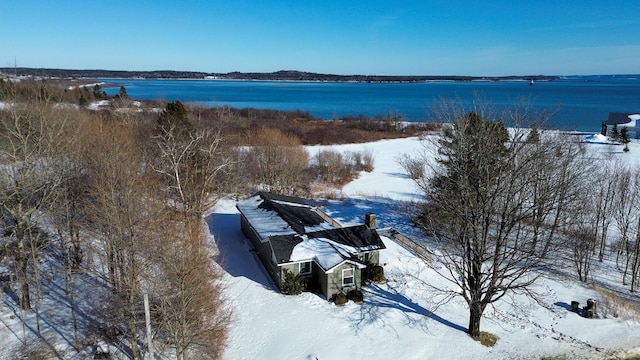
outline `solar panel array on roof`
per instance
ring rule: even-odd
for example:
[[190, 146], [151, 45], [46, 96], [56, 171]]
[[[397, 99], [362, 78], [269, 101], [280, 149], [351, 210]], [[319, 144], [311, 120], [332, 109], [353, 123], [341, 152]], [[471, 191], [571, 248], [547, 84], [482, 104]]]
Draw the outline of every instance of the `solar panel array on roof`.
[[305, 227], [314, 227], [326, 221], [321, 216], [311, 209], [309, 205], [301, 198], [292, 197], [262, 192], [258, 194], [265, 200], [257, 207], [265, 210], [277, 212], [280, 218], [287, 222], [297, 234], [305, 234]]
[[340, 244], [356, 248], [369, 248], [384, 249], [385, 247], [376, 230], [371, 229], [364, 225], [355, 226], [347, 227], [316, 231], [306, 234], [310, 238], [325, 238]]

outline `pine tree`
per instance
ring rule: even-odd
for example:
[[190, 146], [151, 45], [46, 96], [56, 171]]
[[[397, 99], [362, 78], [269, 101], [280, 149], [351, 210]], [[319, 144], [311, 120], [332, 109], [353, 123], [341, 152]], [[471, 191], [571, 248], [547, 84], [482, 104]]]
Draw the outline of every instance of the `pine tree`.
[[624, 145], [624, 151], [627, 152], [629, 151], [628, 144], [630, 141], [630, 139], [627, 127], [623, 127], [620, 134], [620, 139], [621, 141]]
[[124, 85], [123, 84], [120, 88], [118, 96], [119, 96], [119, 98], [124, 100], [129, 98], [127, 92], [127, 91]]
[[617, 124], [614, 124], [611, 131], [611, 135], [610, 136], [613, 141], [618, 141], [620, 137], [620, 132], [619, 132]]
[[535, 127], [533, 127], [530, 131], [527, 137], [526, 142], [529, 143], [538, 143], [540, 142], [540, 138], [538, 129]]
[[78, 105], [79, 103], [80, 108], [86, 108], [88, 106], [88, 102], [86, 98], [85, 98], [83, 94], [81, 94], [79, 100]]
[[170, 129], [175, 128], [181, 131], [186, 130], [187, 132], [193, 128], [193, 125], [189, 119], [187, 111], [185, 106], [179, 99], [174, 102], [168, 102], [164, 110], [160, 115], [158, 119], [158, 124], [161, 130], [165, 131], [169, 131]]

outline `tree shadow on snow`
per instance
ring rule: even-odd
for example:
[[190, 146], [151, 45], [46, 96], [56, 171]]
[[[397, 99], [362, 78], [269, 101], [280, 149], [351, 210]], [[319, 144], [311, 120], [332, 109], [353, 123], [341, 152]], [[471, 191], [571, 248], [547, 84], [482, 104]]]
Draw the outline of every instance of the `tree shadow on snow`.
[[256, 254], [249, 241], [244, 235], [239, 227], [240, 219], [239, 214], [214, 213], [207, 216], [206, 221], [210, 232], [214, 237], [218, 249], [218, 253], [214, 260], [230, 275], [234, 277], [244, 277], [253, 281], [261, 285], [267, 289], [276, 291], [276, 288]]
[[356, 323], [356, 327], [360, 326], [364, 323], [372, 323], [376, 321], [384, 321], [382, 316], [385, 312], [384, 309], [391, 309], [400, 310], [405, 316], [407, 325], [419, 325], [421, 318], [412, 315], [421, 315], [434, 320], [444, 325], [463, 332], [467, 332], [466, 328], [452, 322], [439, 316], [398, 292], [389, 286], [382, 287], [376, 284], [371, 284], [364, 288], [366, 290], [365, 301], [361, 306], [360, 317]]

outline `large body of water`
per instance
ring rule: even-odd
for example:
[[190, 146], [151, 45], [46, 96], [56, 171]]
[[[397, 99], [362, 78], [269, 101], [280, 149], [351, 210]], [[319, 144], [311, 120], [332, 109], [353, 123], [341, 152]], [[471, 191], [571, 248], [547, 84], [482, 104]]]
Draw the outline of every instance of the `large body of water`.
[[187, 103], [198, 103], [210, 106], [231, 106], [237, 108], [247, 108], [308, 111], [315, 117], [330, 119], [349, 115], [384, 116], [388, 113], [404, 115], [408, 121], [434, 121], [433, 108], [444, 98], [455, 99], [471, 109], [475, 99], [481, 98], [482, 102], [499, 108], [516, 104], [524, 97], [538, 110], [556, 111], [547, 124], [558, 129], [597, 132], [610, 112], [640, 113], [640, 76], [591, 76], [569, 77], [557, 81], [537, 82], [532, 86], [526, 81], [500, 81], [397, 83], [353, 83], [262, 81], [191, 80], [106, 79], [102, 81], [119, 84], [117, 87], [104, 89], [109, 95], [117, 94], [120, 84], [125, 86], [130, 97], [138, 99], [181, 101]]

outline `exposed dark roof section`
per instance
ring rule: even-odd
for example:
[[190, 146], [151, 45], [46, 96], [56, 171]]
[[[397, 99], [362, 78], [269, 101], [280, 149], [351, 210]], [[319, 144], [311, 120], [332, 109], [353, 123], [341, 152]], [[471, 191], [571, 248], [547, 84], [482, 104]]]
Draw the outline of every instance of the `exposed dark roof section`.
[[279, 235], [277, 236], [270, 236], [269, 241], [278, 264], [283, 262], [287, 262], [290, 260], [293, 250], [302, 240], [299, 236], [295, 235]]
[[[286, 196], [263, 192], [257, 193], [264, 199], [263, 203], [258, 206], [259, 208], [270, 211], [274, 211], [286, 222], [287, 222], [296, 233], [301, 234], [305, 234], [305, 227], [311, 227], [316, 226], [326, 221], [318, 214], [310, 208], [310, 207], [304, 199], [297, 197]], [[288, 203], [298, 204], [303, 206], [299, 206], [287, 204], [282, 204], [283, 202]]]
[[604, 125], [618, 125], [628, 123], [632, 120], [628, 117], [633, 113], [628, 113], [610, 112], [608, 118], [604, 123]]
[[362, 225], [349, 227], [337, 228], [329, 230], [322, 230], [313, 232], [306, 234], [310, 238], [324, 238], [329, 239], [337, 243], [352, 247], [361, 248], [371, 247], [372, 249], [382, 249], [386, 248], [380, 237], [375, 229], [371, 229], [364, 225]]

